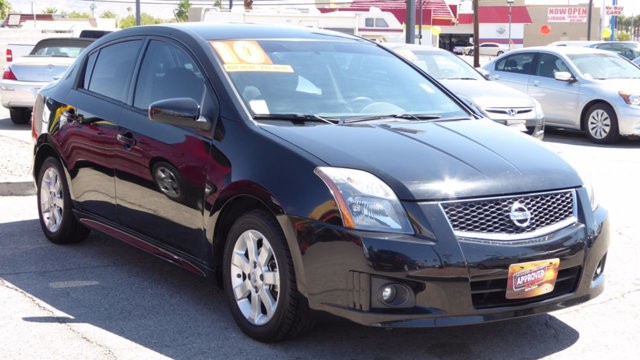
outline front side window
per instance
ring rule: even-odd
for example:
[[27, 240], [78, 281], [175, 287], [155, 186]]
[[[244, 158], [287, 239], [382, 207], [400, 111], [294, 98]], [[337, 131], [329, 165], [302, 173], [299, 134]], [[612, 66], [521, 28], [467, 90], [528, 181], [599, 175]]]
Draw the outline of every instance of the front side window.
[[536, 75], [549, 78], [554, 78], [554, 74], [557, 72], [565, 72], [569, 71], [567, 66], [565, 64], [561, 59], [554, 55], [549, 54], [541, 53], [538, 58], [538, 62], [536, 71]]
[[134, 107], [145, 109], [152, 103], [156, 101], [170, 98], [189, 97], [200, 103], [204, 92], [204, 78], [190, 55], [180, 48], [166, 42], [153, 40], [149, 44], [142, 62], [134, 94]]
[[395, 56], [376, 46], [348, 41], [310, 41], [263, 40], [259, 41], [213, 41], [212, 44], [226, 71], [248, 109], [254, 114], [312, 114], [344, 119], [366, 115], [401, 114], [431, 114], [436, 117], [461, 117], [468, 118], [468, 114], [431, 82]]
[[[85, 88], [90, 91], [125, 103], [128, 94], [129, 86], [142, 41], [137, 40], [135, 41], [127, 41], [104, 47], [97, 53], [92, 70], [87, 67], [90, 76], [89, 80], [85, 75]], [[92, 56], [89, 57], [88, 66], [93, 61]]]

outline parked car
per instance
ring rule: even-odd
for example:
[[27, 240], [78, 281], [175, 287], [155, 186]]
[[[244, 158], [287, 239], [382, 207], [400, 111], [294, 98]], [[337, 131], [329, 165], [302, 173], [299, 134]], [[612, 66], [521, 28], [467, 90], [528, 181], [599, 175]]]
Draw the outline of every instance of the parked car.
[[484, 116], [497, 122], [521, 130], [541, 140], [544, 136], [544, 117], [543, 112], [538, 102], [527, 94], [496, 82], [488, 80], [465, 61], [447, 51], [438, 48], [409, 44], [398, 44], [388, 43], [387, 46], [402, 56], [413, 62], [430, 75], [439, 81], [458, 96], [468, 102]]
[[465, 47], [469, 46], [468, 44], [462, 43], [459, 43], [455, 44], [452, 50], [453, 53], [457, 55], [463, 55]]
[[[249, 24], [182, 23], [173, 25], [132, 27], [99, 38], [75, 62], [62, 79], [39, 90], [34, 109], [34, 166], [40, 223], [45, 236], [56, 244], [82, 241], [91, 229], [104, 232], [200, 275], [216, 275], [223, 286], [233, 318], [246, 334], [261, 341], [277, 341], [297, 335], [311, 324], [310, 309], [331, 313], [361, 324], [376, 326], [435, 326], [468, 324], [542, 313], [585, 302], [603, 292], [609, 228], [607, 210], [598, 205], [592, 191], [572, 167], [540, 142], [475, 114], [468, 106], [411, 64], [378, 44], [342, 33], [306, 28]], [[182, 189], [188, 189], [189, 196], [178, 196]]]
[[74, 38], [48, 38], [40, 41], [31, 49], [29, 55], [15, 59], [5, 67], [0, 85], [0, 96], [2, 105], [9, 109], [12, 122], [16, 124], [25, 124], [29, 122], [36, 92], [46, 84], [58, 78], [75, 59], [94, 39]]
[[610, 51], [614, 52], [630, 60], [632, 60], [640, 56], [640, 43], [635, 41], [560, 41], [549, 44], [551, 46], [580, 46], [593, 48]]
[[491, 78], [527, 93], [539, 101], [545, 114], [545, 125], [585, 131], [591, 141], [602, 144], [616, 143], [620, 136], [630, 137], [640, 135], [640, 69], [625, 59], [609, 51], [580, 47], [552, 47], [546, 46], [520, 49], [493, 60], [484, 66]]
[[[479, 49], [479, 55], [497, 56], [501, 55], [506, 52], [509, 51], [508, 47], [502, 44], [490, 42], [486, 42], [478, 45]], [[465, 55], [474, 55], [474, 46], [472, 45], [465, 47], [463, 51]]]

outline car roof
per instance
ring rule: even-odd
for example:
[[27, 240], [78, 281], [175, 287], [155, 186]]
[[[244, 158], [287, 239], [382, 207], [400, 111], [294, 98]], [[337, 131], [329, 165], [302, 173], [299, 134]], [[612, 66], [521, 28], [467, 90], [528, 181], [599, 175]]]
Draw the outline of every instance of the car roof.
[[284, 25], [273, 26], [272, 24], [217, 23], [205, 22], [194, 22], [190, 23], [181, 23], [132, 27], [115, 32], [100, 38], [101, 42], [126, 36], [169, 35], [177, 31], [206, 41], [213, 40], [266, 39], [303, 39], [310, 40], [314, 39], [325, 40], [329, 37], [336, 40], [355, 41], [369, 41], [360, 38], [339, 32], [303, 27]]
[[530, 47], [518, 49], [512, 51], [504, 55], [509, 55], [524, 52], [548, 52], [567, 55], [568, 54], [603, 54], [610, 55], [615, 54], [609, 51], [592, 48], [588, 47], [576, 46], [538, 46], [536, 47]]

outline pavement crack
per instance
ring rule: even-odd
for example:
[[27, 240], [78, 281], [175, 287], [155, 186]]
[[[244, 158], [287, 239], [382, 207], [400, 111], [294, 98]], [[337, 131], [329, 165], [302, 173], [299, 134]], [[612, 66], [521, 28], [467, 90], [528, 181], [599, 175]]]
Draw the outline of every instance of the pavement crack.
[[62, 317], [54, 311], [49, 306], [45, 306], [40, 300], [23, 290], [6, 281], [5, 279], [0, 278], [0, 286], [7, 289], [15, 292], [19, 294], [41, 311], [47, 314], [59, 324], [65, 327], [67, 330], [76, 335], [84, 341], [101, 349], [105, 358], [113, 359], [117, 359], [117, 356], [107, 347], [89, 338], [74, 328], [68, 320], [68, 317]]

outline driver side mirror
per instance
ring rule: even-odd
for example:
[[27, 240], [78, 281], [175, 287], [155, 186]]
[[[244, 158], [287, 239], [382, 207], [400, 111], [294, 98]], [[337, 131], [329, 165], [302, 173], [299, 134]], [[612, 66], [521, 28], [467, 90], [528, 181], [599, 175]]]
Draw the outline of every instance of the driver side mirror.
[[211, 123], [201, 116], [201, 111], [200, 106], [196, 101], [191, 98], [171, 98], [154, 102], [149, 105], [148, 112], [149, 119], [162, 123], [173, 125], [181, 127], [194, 128], [208, 131], [211, 127]]
[[559, 71], [554, 73], [554, 78], [559, 81], [570, 82], [575, 81], [575, 79], [570, 72]]

